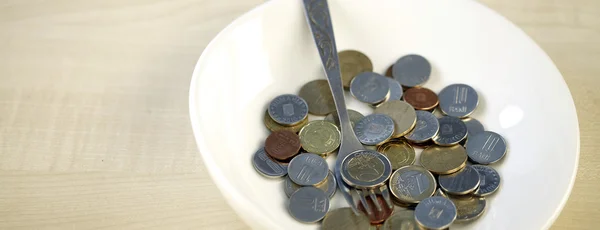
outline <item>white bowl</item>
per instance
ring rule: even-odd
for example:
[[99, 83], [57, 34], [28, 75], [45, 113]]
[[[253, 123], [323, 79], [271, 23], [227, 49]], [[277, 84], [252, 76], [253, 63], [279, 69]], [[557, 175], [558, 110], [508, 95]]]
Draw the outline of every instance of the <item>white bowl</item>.
[[[355, 49], [367, 54], [374, 64], [374, 70], [381, 73], [403, 54], [416, 53], [425, 56], [433, 66], [432, 76], [425, 86], [437, 92], [450, 83], [467, 83], [479, 91], [480, 105], [472, 116], [480, 120], [486, 128], [504, 136], [510, 148], [504, 160], [494, 166], [502, 176], [501, 189], [489, 199], [486, 213], [479, 220], [467, 225], [456, 225], [451, 229], [523, 229], [528, 230], [549, 228], [562, 209], [570, 193], [575, 177], [579, 153], [579, 133], [576, 112], [570, 93], [560, 73], [546, 54], [525, 33], [498, 14], [473, 1], [333, 0], [329, 0], [338, 50]], [[297, 93], [303, 84], [314, 79], [324, 78], [320, 60], [304, 17], [302, 1], [272, 0], [243, 15], [228, 26], [205, 49], [194, 70], [190, 93], [190, 113], [195, 137], [205, 164], [218, 187], [228, 202], [247, 224], [256, 229], [317, 229], [319, 224], [300, 224], [288, 214], [282, 180], [267, 179], [259, 175], [250, 163], [252, 154], [261, 146], [268, 133], [262, 121], [268, 102], [278, 94]], [[367, 114], [373, 110], [346, 94], [349, 107]], [[332, 201], [331, 209], [346, 205], [338, 192]], [[333, 162], [335, 155], [327, 161]]]

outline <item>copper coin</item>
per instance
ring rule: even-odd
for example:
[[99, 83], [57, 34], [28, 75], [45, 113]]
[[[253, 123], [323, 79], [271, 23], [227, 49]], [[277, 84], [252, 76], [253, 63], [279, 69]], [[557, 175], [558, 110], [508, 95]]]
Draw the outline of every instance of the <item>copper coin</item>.
[[297, 154], [300, 150], [301, 144], [300, 140], [297, 134], [291, 131], [285, 130], [280, 130], [271, 133], [267, 138], [265, 142], [265, 151], [272, 157], [278, 160], [284, 161], [285, 160], [291, 158]]
[[385, 76], [393, 78], [392, 71], [393, 67], [393, 63], [386, 71]]
[[416, 87], [408, 89], [404, 93], [404, 100], [411, 105], [417, 110], [430, 110], [434, 108], [439, 104], [439, 100], [437, 94], [429, 89], [421, 87]]
[[393, 212], [393, 207], [390, 209], [384, 199], [381, 195], [376, 195], [378, 203], [382, 210], [378, 210], [373, 201], [370, 197], [367, 197], [366, 200], [370, 209], [373, 211], [369, 215], [360, 201], [357, 208], [365, 214], [366, 214], [372, 224], [380, 224], [384, 222]]

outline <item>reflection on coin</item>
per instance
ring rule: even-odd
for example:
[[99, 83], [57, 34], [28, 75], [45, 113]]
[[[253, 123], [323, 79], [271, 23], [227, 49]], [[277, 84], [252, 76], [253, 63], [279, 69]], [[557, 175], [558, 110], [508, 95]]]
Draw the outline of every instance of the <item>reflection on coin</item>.
[[480, 217], [485, 211], [487, 201], [484, 197], [466, 196], [450, 196], [450, 200], [455, 204], [457, 210], [457, 214], [456, 221], [459, 222], [467, 222], [472, 221]]
[[438, 119], [439, 125], [440, 126], [438, 134], [432, 140], [437, 144], [441, 146], [448, 146], [455, 145], [459, 143], [467, 137], [467, 127], [463, 121], [455, 117], [445, 116]]
[[430, 229], [444, 229], [449, 227], [453, 223], [456, 218], [457, 214], [457, 210], [455, 205], [449, 199], [439, 196], [433, 196], [425, 199], [416, 206], [415, 211], [415, 219], [419, 225], [425, 228]]
[[387, 219], [383, 225], [381, 230], [425, 230], [420, 226], [418, 225], [415, 219], [413, 210], [400, 210], [402, 211], [397, 211], [391, 216]]
[[387, 142], [377, 147], [377, 151], [386, 156], [390, 161], [393, 170], [400, 168], [405, 166], [414, 164], [415, 160], [415, 151], [413, 147], [409, 144], [404, 141], [400, 140], [392, 140], [394, 141]]
[[387, 78], [383, 76], [373, 72], [364, 72], [357, 75], [352, 81], [350, 87], [350, 91], [353, 96], [360, 101], [363, 102], [374, 105], [380, 103], [384, 101], [388, 98], [390, 94], [390, 90], [389, 83]]
[[484, 128], [482, 124], [477, 120], [469, 117], [467, 118], [462, 119], [465, 124], [467, 128], [467, 137], [475, 136], [476, 135], [484, 131]]
[[332, 152], [339, 147], [341, 134], [336, 125], [330, 122], [325, 121], [321, 120], [316, 120], [310, 122], [302, 128], [299, 133], [299, 137], [302, 145], [302, 148], [308, 152], [323, 155], [325, 155]]
[[313, 223], [318, 221], [324, 218], [326, 214], [329, 209], [329, 199], [327, 195], [322, 190], [312, 187], [302, 187], [292, 194], [289, 200], [288, 210], [292, 216], [297, 220], [301, 222], [308, 223]]
[[328, 212], [323, 220], [321, 228], [323, 230], [362, 230], [369, 229], [370, 225], [370, 222], [367, 216], [360, 212], [357, 216], [350, 207], [345, 207], [343, 208], [339, 208]]
[[440, 187], [449, 194], [458, 195], [462, 195], [470, 193], [474, 191], [478, 188], [480, 182], [478, 172], [471, 166], [467, 165], [461, 170], [457, 172], [451, 174], [445, 175], [440, 175], [438, 179]]
[[388, 100], [387, 98], [388, 101], [393, 100], [399, 100], [401, 99], [403, 95], [403, 91], [402, 87], [399, 82], [394, 79], [390, 78], [387, 78], [389, 85], [390, 94]]
[[466, 151], [463, 146], [458, 145], [449, 147], [433, 146], [428, 147], [421, 153], [420, 160], [421, 165], [430, 171], [437, 174], [450, 174], [456, 172], [466, 166], [467, 156]]
[[377, 151], [365, 150], [359, 150], [349, 154], [345, 159], [344, 157], [341, 167], [341, 175], [344, 181], [349, 185], [359, 189], [376, 187], [386, 182], [392, 173], [391, 164], [387, 158]]
[[393, 119], [395, 126], [394, 131], [393, 138], [398, 138], [405, 135], [413, 129], [416, 123], [416, 113], [413, 107], [409, 104], [403, 101], [396, 100], [394, 101], [388, 101], [383, 103], [376, 108], [375, 107], [374, 113], [379, 114], [384, 114], [389, 116]]
[[[324, 191], [328, 196], [328, 197], [332, 198], [336, 191], [337, 186], [336, 183], [335, 177], [333, 175], [331, 171], [329, 171], [328, 175], [325, 182], [322, 183], [315, 186], [313, 186]], [[286, 177], [284, 184], [284, 191], [289, 198], [292, 194], [303, 186], [296, 184], [288, 177]]]
[[266, 138], [265, 145], [265, 150], [269, 155], [275, 159], [284, 161], [294, 156], [299, 152], [300, 148], [300, 140], [297, 134], [291, 131], [283, 130], [273, 132]]
[[301, 89], [298, 95], [305, 100], [308, 105], [308, 109], [309, 113], [317, 115], [326, 115], [330, 113], [335, 110], [335, 105], [333, 101], [333, 97], [327, 80], [314, 80], [305, 84]]
[[381, 210], [376, 209], [378, 208], [374, 208], [372, 207], [377, 207], [372, 199], [366, 199], [366, 201], [368, 205], [372, 209], [370, 214], [367, 212], [362, 203], [359, 202], [358, 207], [359, 210], [367, 215], [372, 225], [373, 224], [374, 225], [383, 223], [393, 212], [394, 210], [392, 204], [392, 208], [389, 207], [382, 196], [380, 195], [376, 195], [376, 199], [378, 203], [378, 204], [381, 208]]
[[265, 112], [264, 120], [263, 120], [266, 127], [272, 132], [282, 130], [286, 130], [291, 131], [295, 133], [299, 132], [308, 122], [308, 116], [298, 124], [291, 126], [287, 126], [281, 125], [277, 123], [271, 118], [267, 110], [267, 112]]
[[443, 192], [441, 188], [440, 188], [436, 189], [436, 190], [433, 196], [441, 196], [447, 198], [449, 197]]
[[262, 147], [254, 154], [252, 163], [255, 169], [262, 175], [266, 177], [273, 178], [277, 178], [285, 176], [287, 173], [287, 165], [282, 164], [275, 161], [268, 157], [266, 153]]
[[479, 187], [474, 193], [474, 195], [481, 196], [487, 196], [492, 194], [497, 191], [500, 185], [500, 181], [501, 181], [499, 173], [491, 167], [482, 165], [471, 165], [478, 172], [479, 176], [479, 180], [480, 182]]
[[441, 111], [449, 116], [461, 118], [469, 116], [476, 108], [478, 104], [478, 94], [472, 87], [465, 84], [453, 84], [446, 87], [440, 92], [439, 97], [440, 102], [439, 103]]
[[[354, 127], [356, 122], [365, 116], [361, 114], [361, 113], [351, 109], [349, 109], [347, 110], [349, 118], [349, 119], [351, 123], [352, 127]], [[332, 112], [326, 116], [324, 120], [332, 122], [338, 126], [339, 127], [340, 126], [339, 122], [339, 118], [337, 114], [337, 111], [334, 111]]]
[[311, 153], [302, 153], [293, 158], [290, 162], [288, 166], [288, 175], [293, 182], [299, 185], [304, 186], [312, 186], [317, 185], [321, 183], [325, 180], [327, 176], [329, 171], [327, 163], [323, 158], [318, 155]]
[[407, 87], [412, 87], [419, 86], [423, 84], [429, 79], [431, 72], [431, 65], [423, 56], [412, 54], [401, 57], [393, 66], [392, 73], [394, 77], [402, 86]]
[[498, 161], [504, 157], [507, 151], [506, 143], [503, 137], [498, 134], [494, 132], [489, 131], [485, 131], [469, 138], [469, 140], [466, 145], [467, 152], [470, 159], [474, 162], [481, 164], [490, 164], [494, 163]]
[[433, 109], [437, 106], [439, 102], [438, 97], [436, 93], [427, 88], [419, 87], [416, 87], [405, 90], [407, 91], [404, 94], [404, 100], [411, 105], [417, 110], [426, 110], [428, 111]]
[[433, 175], [423, 167], [414, 165], [410, 165], [398, 169], [393, 174], [389, 182], [389, 186], [392, 194], [397, 201], [407, 204], [416, 204], [428, 197], [432, 196], [436, 188], [436, 182]]
[[394, 121], [388, 116], [384, 114], [371, 114], [360, 119], [356, 124], [354, 128], [355, 133], [360, 142], [365, 145], [377, 145], [381, 144], [390, 139], [394, 131]]
[[275, 97], [270, 103], [268, 108], [268, 112], [272, 119], [279, 124], [287, 126], [291, 126], [299, 123], [307, 117], [308, 113], [308, 106], [305, 100], [296, 95], [290, 94], [285, 94]]
[[345, 50], [338, 53], [339, 60], [340, 64], [340, 68], [343, 86], [346, 88], [350, 88], [350, 84], [354, 77], [360, 73], [373, 71], [373, 67], [372, 63], [368, 57], [364, 54], [358, 51], [354, 50]]
[[416, 143], [422, 143], [432, 139], [435, 135], [436, 136], [439, 130], [439, 124], [438, 119], [431, 113], [426, 111], [422, 111], [418, 110], [420, 111], [416, 111], [417, 120], [414, 129], [404, 137], [411, 142]]

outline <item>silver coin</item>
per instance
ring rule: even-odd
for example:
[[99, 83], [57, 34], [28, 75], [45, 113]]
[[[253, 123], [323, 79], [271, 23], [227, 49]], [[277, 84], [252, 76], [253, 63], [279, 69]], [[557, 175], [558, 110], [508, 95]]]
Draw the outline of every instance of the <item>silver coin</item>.
[[308, 223], [313, 223], [318, 221], [324, 218], [329, 209], [329, 199], [325, 192], [321, 190], [314, 187], [303, 187], [299, 189], [290, 196], [288, 207], [289, 213], [297, 220], [301, 222]]
[[478, 172], [479, 176], [479, 180], [480, 182], [479, 187], [474, 193], [474, 195], [481, 196], [487, 196], [492, 194], [497, 191], [500, 186], [501, 179], [499, 173], [494, 169], [488, 166], [480, 165], [472, 165], [473, 168]]
[[455, 173], [446, 175], [440, 175], [438, 179], [439, 184], [442, 189], [449, 194], [458, 195], [462, 195], [470, 193], [476, 190], [480, 184], [479, 175], [477, 171], [471, 166], [467, 165], [461, 170]]
[[456, 207], [453, 202], [446, 198], [439, 196], [433, 196], [423, 200], [416, 206], [415, 211], [415, 219], [417, 223], [424, 227], [428, 229], [444, 229], [449, 227], [453, 223], [457, 216], [457, 211]]
[[312, 153], [302, 153], [293, 158], [290, 162], [288, 166], [288, 175], [293, 182], [299, 185], [304, 186], [311, 186], [316, 185], [324, 181], [327, 176], [329, 171], [327, 163], [322, 157], [316, 154]]
[[350, 91], [353, 96], [360, 101], [371, 104], [375, 105], [384, 101], [389, 97], [390, 91], [389, 83], [386, 77], [373, 72], [364, 72], [357, 75], [352, 81], [350, 87]]
[[439, 107], [443, 113], [449, 116], [457, 117], [461, 118], [469, 116], [476, 108], [479, 102], [477, 93], [472, 87], [465, 84], [453, 84], [444, 88], [439, 94]]
[[386, 100], [388, 101], [395, 100], [399, 100], [401, 99], [403, 95], [403, 91], [402, 87], [400, 83], [394, 79], [390, 78], [385, 78], [388, 80], [389, 84], [390, 94], [388, 99]]
[[467, 134], [467, 128], [464, 122], [456, 117], [446, 116], [442, 116], [444, 117], [438, 118], [439, 126], [439, 130], [438, 134], [434, 137], [432, 139], [435, 143], [441, 146], [449, 146], [457, 144], [466, 138]]
[[494, 163], [498, 161], [504, 157], [507, 151], [506, 143], [503, 137], [498, 134], [494, 132], [489, 131], [485, 131], [469, 138], [469, 140], [466, 145], [467, 154], [472, 161], [476, 163], [483, 164], [489, 164]]
[[275, 161], [268, 156], [265, 151], [264, 148], [260, 148], [259, 150], [255, 152], [252, 163], [255, 169], [262, 175], [266, 177], [273, 178], [277, 178], [285, 176], [287, 173], [288, 166]]
[[431, 66], [429, 62], [424, 57], [414, 54], [410, 54], [402, 57], [396, 61], [392, 68], [392, 74], [395, 79], [403, 86], [408, 87], [413, 87], [422, 85], [429, 79], [431, 72]]
[[[347, 109], [348, 114], [352, 127], [354, 127], [356, 122], [365, 116], [359, 112], [356, 111], [351, 109]], [[324, 119], [324, 120], [332, 122], [338, 126], [339, 127], [340, 127], [339, 120], [339, 118], [337, 114], [337, 111], [334, 111], [326, 116]]]
[[431, 139], [438, 134], [439, 129], [440, 125], [437, 117], [431, 113], [426, 111], [417, 110], [416, 113], [417, 120], [414, 128], [409, 134], [405, 136], [406, 139], [414, 143], [422, 143], [427, 141]]
[[268, 109], [269, 116], [277, 123], [282, 125], [291, 126], [299, 123], [307, 117], [308, 113], [308, 105], [306, 101], [300, 97], [296, 95], [290, 94], [285, 94], [275, 97], [270, 103]]
[[[337, 186], [336, 180], [331, 171], [330, 170], [326, 179], [326, 182], [316, 186], [315, 187], [320, 189], [324, 191], [331, 199], [336, 192]], [[291, 180], [288, 175], [285, 180], [284, 185], [284, 191], [289, 198], [294, 192], [303, 187], [303, 186], [297, 184], [292, 181]]]
[[471, 117], [467, 118], [464, 118], [463, 121], [466, 125], [467, 129], [467, 134], [468, 132], [467, 138], [478, 134], [484, 131], [484, 127], [483, 126], [479, 121], [474, 118], [469, 118]]
[[360, 119], [355, 125], [354, 130], [357, 137], [362, 144], [367, 145], [378, 145], [390, 139], [394, 131], [394, 121], [388, 116], [384, 114], [371, 114]]
[[372, 188], [383, 184], [388, 180], [391, 175], [392, 169], [391, 164], [387, 157], [377, 151], [367, 150], [358, 150], [347, 155], [343, 160], [341, 168], [341, 175], [343, 180], [349, 185], [360, 189], [367, 188]]

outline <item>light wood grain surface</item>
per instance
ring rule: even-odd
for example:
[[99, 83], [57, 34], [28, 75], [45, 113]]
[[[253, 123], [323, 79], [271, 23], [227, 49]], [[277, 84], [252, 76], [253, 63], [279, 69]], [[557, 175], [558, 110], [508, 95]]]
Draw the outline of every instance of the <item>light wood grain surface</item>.
[[[0, 229], [248, 229], [226, 203], [212, 182], [197, 152], [189, 123], [187, 94], [193, 67], [204, 47], [218, 32], [239, 15], [259, 4], [262, 0], [39, 0], [3, 0], [0, 6]], [[563, 74], [575, 100], [581, 129], [581, 157], [576, 183], [568, 203], [552, 229], [598, 229], [600, 222], [600, 149], [599, 94], [596, 88], [600, 83], [600, 0], [482, 0], [484, 4], [494, 9], [522, 28], [549, 54]], [[543, 191], [531, 191], [534, 196]]]

